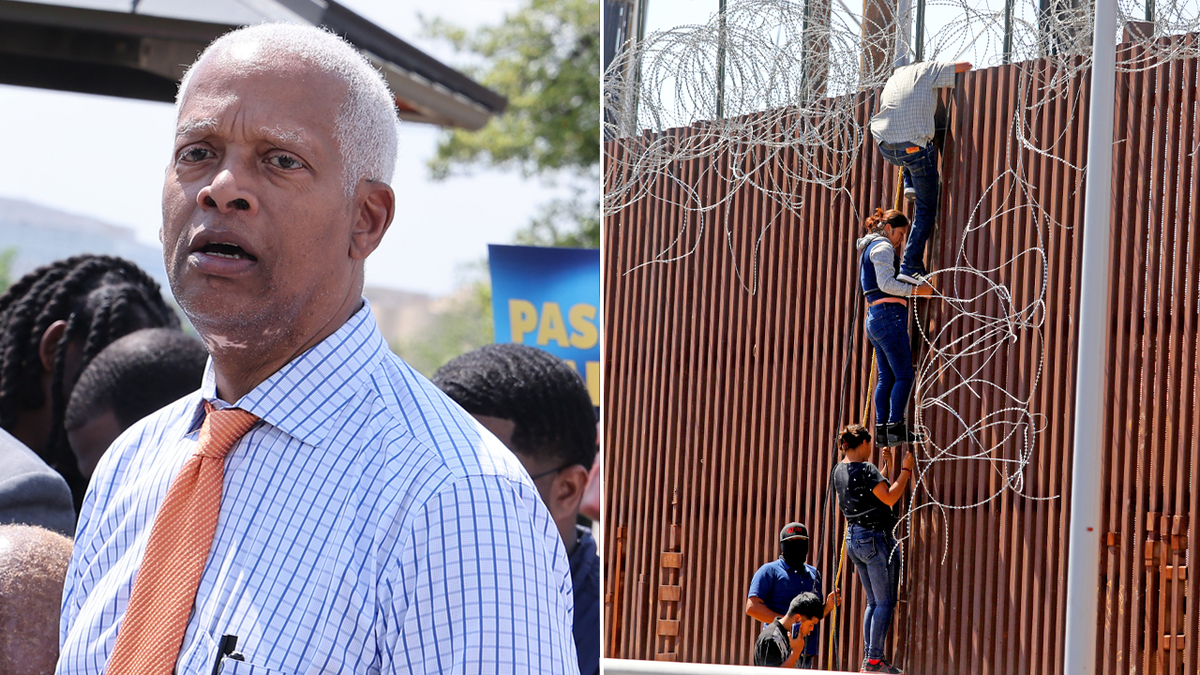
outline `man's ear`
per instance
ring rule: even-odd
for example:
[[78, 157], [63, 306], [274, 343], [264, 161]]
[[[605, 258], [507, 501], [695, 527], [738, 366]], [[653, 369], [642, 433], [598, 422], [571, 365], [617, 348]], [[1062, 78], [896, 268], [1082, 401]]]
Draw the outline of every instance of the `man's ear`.
[[550, 496], [553, 502], [550, 506], [552, 513], [556, 518], [564, 514], [573, 514], [577, 512], [588, 482], [588, 470], [579, 464], [566, 467], [559, 472], [553, 484], [552, 491]]
[[377, 182], [365, 182], [358, 187], [359, 197], [357, 211], [352, 229], [349, 254], [352, 259], [361, 261], [368, 257], [378, 246], [393, 219], [395, 208], [394, 193], [388, 184]]
[[56, 353], [59, 345], [65, 334], [67, 326], [67, 322], [63, 320], [59, 320], [52, 323], [43, 334], [39, 346], [39, 357], [44, 369], [48, 372], [53, 372]]

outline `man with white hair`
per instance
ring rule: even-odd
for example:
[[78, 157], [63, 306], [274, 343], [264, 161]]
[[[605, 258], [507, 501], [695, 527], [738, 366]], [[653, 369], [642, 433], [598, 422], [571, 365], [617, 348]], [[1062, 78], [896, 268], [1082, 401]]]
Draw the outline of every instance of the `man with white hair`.
[[381, 673], [578, 672], [573, 644], [570, 569], [557, 529], [521, 464], [497, 439], [389, 351], [361, 294], [364, 259], [375, 249], [395, 214], [391, 177], [396, 146], [396, 117], [391, 96], [379, 75], [350, 45], [315, 27], [269, 24], [234, 31], [211, 44], [185, 76], [177, 100], [178, 119], [173, 158], [166, 172], [161, 237], [171, 290], [212, 353], [200, 391], [131, 426], [100, 461], [85, 500], [63, 600], [59, 673]]

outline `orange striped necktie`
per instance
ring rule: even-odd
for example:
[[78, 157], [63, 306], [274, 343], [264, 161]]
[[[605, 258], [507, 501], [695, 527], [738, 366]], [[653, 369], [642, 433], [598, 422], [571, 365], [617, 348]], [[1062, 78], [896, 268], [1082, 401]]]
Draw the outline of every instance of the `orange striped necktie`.
[[197, 447], [173, 481], [155, 518], [141, 566], [136, 575], [129, 601], [107, 669], [108, 675], [169, 675], [175, 667], [202, 573], [212, 544], [219, 512], [224, 472], [224, 458], [232, 447], [260, 419], [247, 411], [231, 408], [215, 411], [209, 402], [205, 401], [206, 416], [201, 427]]

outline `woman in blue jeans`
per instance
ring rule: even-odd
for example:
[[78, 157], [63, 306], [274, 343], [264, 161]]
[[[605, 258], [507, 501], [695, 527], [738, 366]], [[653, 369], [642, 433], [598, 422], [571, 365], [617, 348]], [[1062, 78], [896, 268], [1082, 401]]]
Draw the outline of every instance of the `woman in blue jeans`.
[[[911, 476], [915, 461], [912, 452], [905, 456], [899, 478], [892, 484], [870, 460], [875, 449], [870, 433], [860, 425], [849, 425], [839, 433], [839, 445], [843, 459], [835, 466], [832, 479], [838, 496], [839, 507], [847, 521], [847, 555], [856, 567], [858, 579], [863, 586], [867, 601], [864, 617], [864, 656], [861, 672], [902, 673], [884, 658], [884, 649], [896, 602], [900, 563], [898, 550], [892, 533], [897, 521], [892, 508], [902, 496]], [[885, 467], [891, 467], [891, 449], [886, 447], [882, 449], [882, 461]]]
[[877, 382], [874, 398], [876, 413], [876, 443], [884, 447], [924, 440], [909, 431], [905, 419], [905, 413], [915, 377], [908, 330], [908, 300], [915, 287], [896, 278], [900, 267], [897, 252], [903, 249], [909, 226], [908, 218], [896, 210], [877, 210], [864, 224], [867, 234], [856, 242], [860, 255], [860, 284], [868, 307], [866, 325], [867, 336], [875, 351], [877, 370]]

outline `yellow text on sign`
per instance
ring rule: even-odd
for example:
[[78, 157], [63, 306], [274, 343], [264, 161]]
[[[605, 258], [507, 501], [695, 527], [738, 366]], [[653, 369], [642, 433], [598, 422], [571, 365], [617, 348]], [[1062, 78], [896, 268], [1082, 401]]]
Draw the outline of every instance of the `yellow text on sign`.
[[596, 322], [598, 311], [594, 305], [580, 303], [570, 307], [565, 318], [559, 303], [546, 301], [539, 310], [531, 302], [519, 299], [509, 299], [511, 342], [527, 344], [526, 335], [536, 332], [534, 344], [545, 347], [552, 342], [563, 348], [572, 347], [584, 350], [595, 348], [600, 337]]
[[[596, 323], [598, 312], [596, 306], [582, 303], [571, 306], [564, 318], [560, 303], [544, 302], [540, 310], [531, 302], [518, 299], [509, 299], [510, 342], [546, 346], [553, 342], [561, 348], [572, 347], [583, 350], [595, 348], [598, 343], [599, 331]], [[574, 361], [566, 360], [583, 375], [594, 406], [600, 406], [600, 362], [588, 360], [581, 371]], [[527, 341], [527, 337], [532, 337], [533, 341]]]

